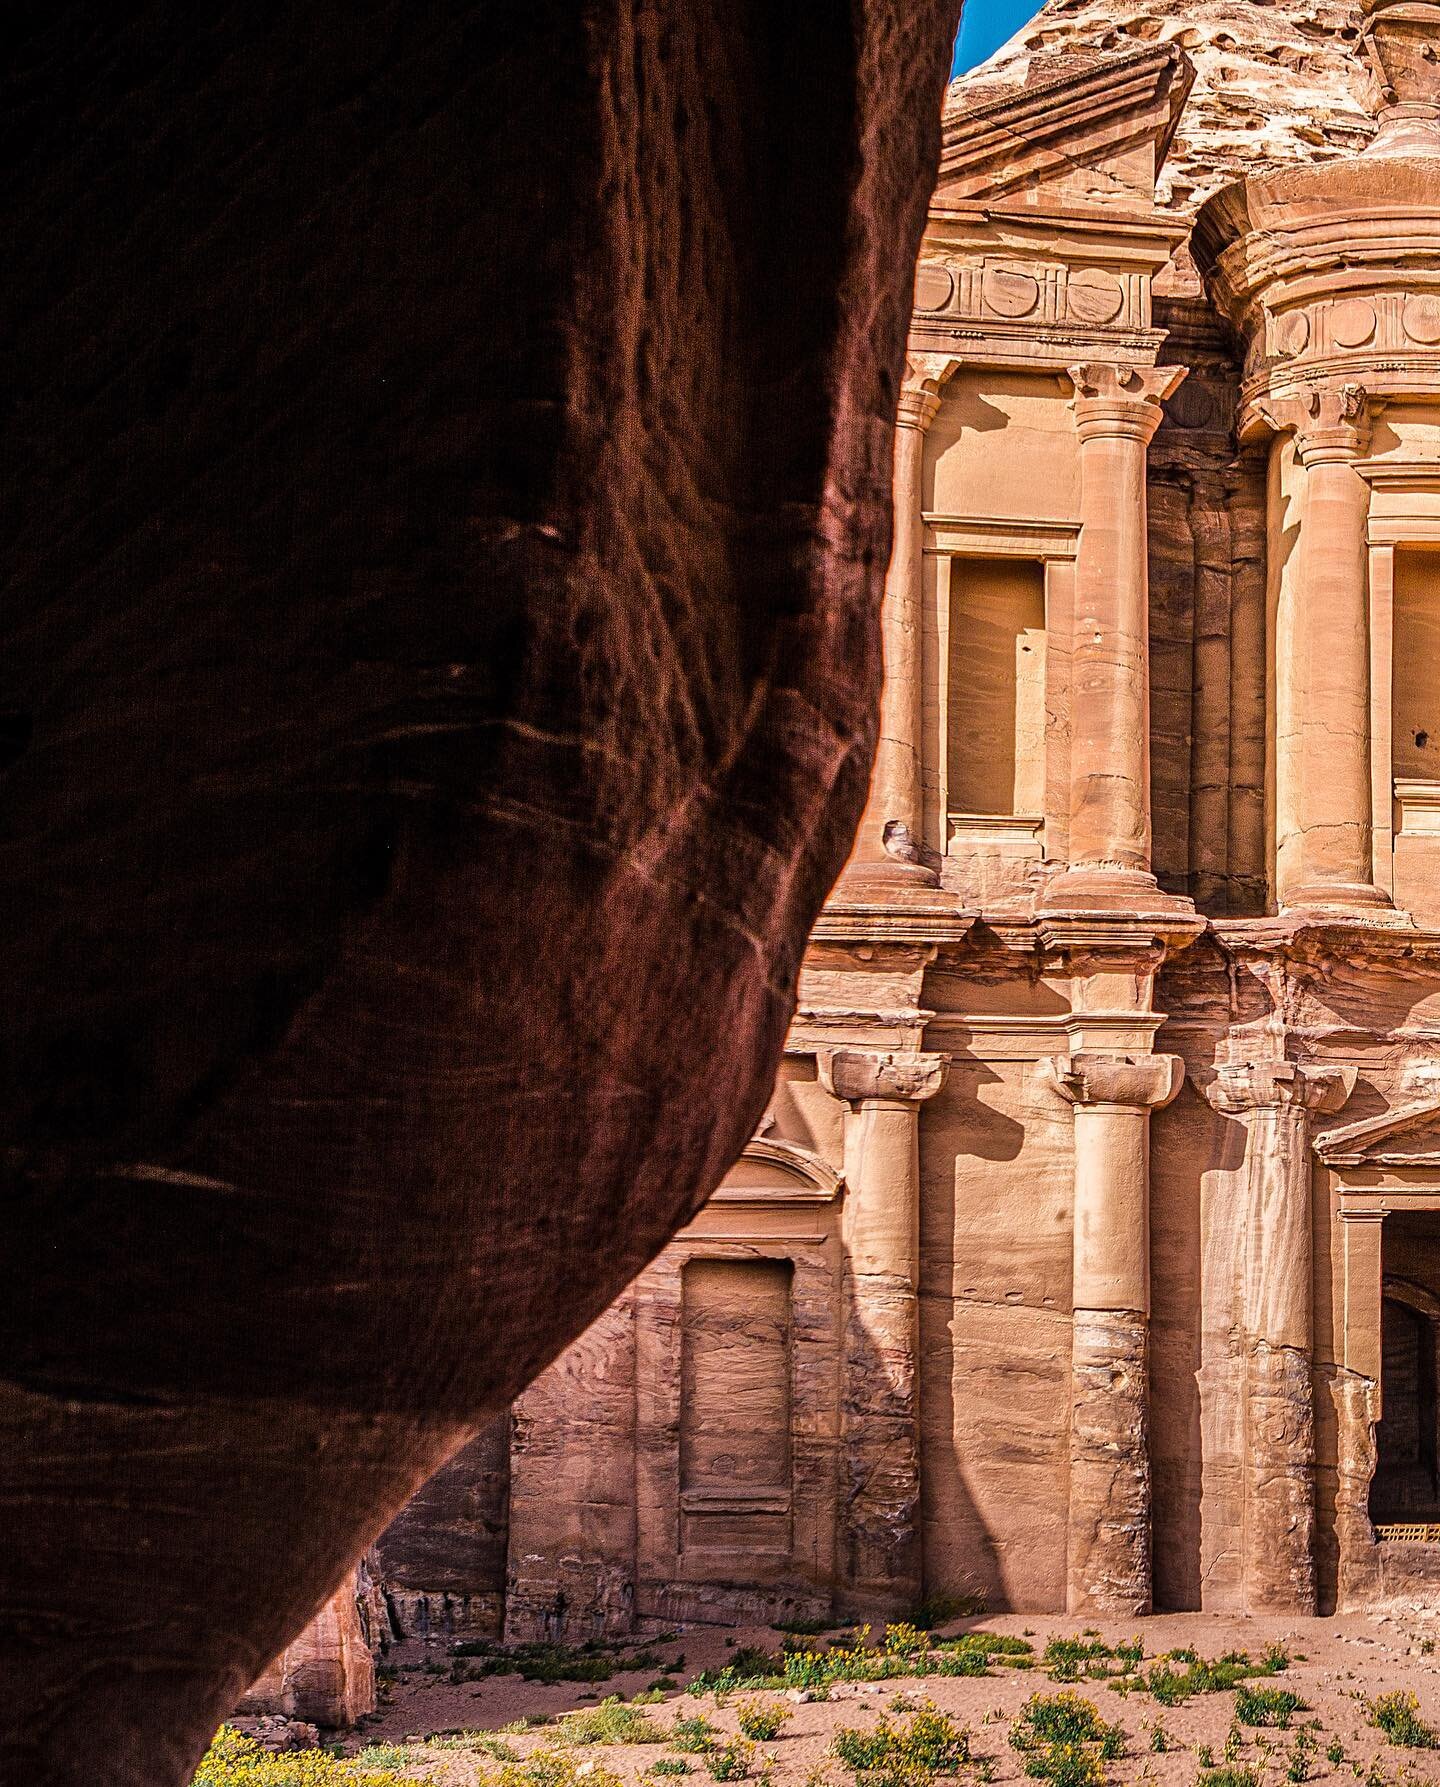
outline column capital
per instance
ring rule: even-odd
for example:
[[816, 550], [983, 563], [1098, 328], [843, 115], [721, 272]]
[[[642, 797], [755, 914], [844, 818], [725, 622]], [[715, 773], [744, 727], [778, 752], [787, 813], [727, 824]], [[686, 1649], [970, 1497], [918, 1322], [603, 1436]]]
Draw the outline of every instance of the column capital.
[[1076, 394], [1071, 403], [1081, 441], [1109, 438], [1130, 438], [1148, 444], [1163, 418], [1162, 402], [1176, 391], [1190, 370], [1182, 366], [1137, 367], [1100, 362], [1083, 362], [1067, 368]]
[[1185, 1074], [1181, 1058], [1164, 1054], [1111, 1054], [1083, 1051], [1067, 1056], [1044, 1058], [1041, 1063], [1042, 1072], [1054, 1092], [1076, 1107], [1115, 1107], [1143, 1110], [1164, 1108], [1178, 1094]]
[[900, 428], [913, 428], [922, 434], [926, 432], [938, 413], [943, 387], [960, 363], [956, 357], [936, 353], [912, 352], [907, 357], [907, 368], [898, 399], [896, 425]]
[[825, 1090], [846, 1103], [859, 1104], [875, 1102], [919, 1104], [939, 1092], [945, 1081], [951, 1057], [943, 1054], [909, 1054], [841, 1048], [823, 1048], [817, 1052], [818, 1077]]
[[1244, 1117], [1260, 1111], [1293, 1111], [1303, 1114], [1321, 1115], [1337, 1111], [1352, 1093], [1358, 1072], [1351, 1066], [1308, 1064], [1285, 1060], [1223, 1062], [1217, 1069], [1217, 1077], [1204, 1091], [1209, 1104], [1221, 1115]]
[[1364, 386], [1354, 383], [1317, 385], [1297, 395], [1267, 401], [1256, 407], [1276, 433], [1294, 432], [1297, 454], [1304, 467], [1326, 463], [1348, 463], [1364, 456], [1369, 447], [1371, 418], [1369, 396]]

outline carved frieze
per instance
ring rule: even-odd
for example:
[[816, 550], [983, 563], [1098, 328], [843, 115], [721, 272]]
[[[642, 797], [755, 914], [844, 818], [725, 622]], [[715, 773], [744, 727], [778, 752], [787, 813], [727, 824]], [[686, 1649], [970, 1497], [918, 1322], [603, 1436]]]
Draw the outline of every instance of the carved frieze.
[[1440, 354], [1440, 290], [1387, 289], [1363, 294], [1342, 292], [1291, 306], [1278, 301], [1259, 310], [1249, 339], [1245, 371], [1247, 381], [1268, 380], [1285, 384], [1323, 370], [1343, 372], [1356, 363], [1402, 371], [1419, 359], [1433, 367]]
[[1149, 276], [1128, 269], [1118, 274], [1099, 266], [1070, 267], [1062, 263], [989, 256], [955, 262], [923, 261], [917, 271], [914, 302], [917, 323], [949, 318], [1008, 324], [1028, 322], [1038, 326], [1130, 330], [1150, 328]]

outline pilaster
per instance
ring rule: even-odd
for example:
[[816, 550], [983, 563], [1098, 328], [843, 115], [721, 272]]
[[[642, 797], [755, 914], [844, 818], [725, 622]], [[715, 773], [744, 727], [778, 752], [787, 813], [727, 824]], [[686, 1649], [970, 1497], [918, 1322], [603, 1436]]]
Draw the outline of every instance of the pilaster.
[[1135, 1616], [1150, 1612], [1152, 1596], [1151, 1487], [1148, 1435], [1148, 1328], [1150, 1308], [1149, 1115], [1175, 1098], [1184, 1077], [1181, 1059], [1167, 1055], [1112, 1055], [1084, 1052], [1044, 1063], [1052, 1088], [1075, 1108], [1072, 1387], [1067, 1565], [1067, 1611]]
[[922, 1592], [918, 1388], [919, 1108], [944, 1085], [949, 1057], [839, 1048], [819, 1051], [821, 1084], [848, 1107], [845, 1120], [843, 1435], [845, 1612], [857, 1615], [892, 1613], [915, 1604]]
[[1210, 914], [1223, 909], [1228, 902], [1231, 868], [1229, 860], [1230, 754], [1232, 731], [1231, 688], [1231, 623], [1234, 546], [1229, 503], [1230, 481], [1225, 467], [1191, 470], [1189, 477], [1189, 526], [1195, 554], [1195, 573], [1192, 648], [1189, 842], [1190, 894], [1200, 909]]

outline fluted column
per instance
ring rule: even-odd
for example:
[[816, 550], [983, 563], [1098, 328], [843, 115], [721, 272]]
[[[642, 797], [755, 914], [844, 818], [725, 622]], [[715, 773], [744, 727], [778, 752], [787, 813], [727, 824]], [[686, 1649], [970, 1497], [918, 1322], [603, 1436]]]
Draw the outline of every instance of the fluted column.
[[1077, 557], [1071, 683], [1072, 762], [1068, 870], [1049, 881], [1044, 904], [1054, 908], [1124, 908], [1161, 902], [1151, 870], [1148, 554], [1146, 467], [1148, 445], [1162, 417], [1161, 405], [1187, 375], [1185, 367], [1137, 368], [1088, 363], [1069, 369], [1076, 393], [1073, 405], [1080, 445], [1082, 526]]
[[897, 410], [893, 478], [893, 542], [882, 606], [883, 679], [878, 741], [867, 801], [845, 879], [878, 891], [935, 886], [939, 877], [922, 862], [923, 819], [921, 786], [922, 616], [924, 582], [923, 473], [926, 434], [940, 407], [940, 390], [956, 363], [952, 359], [911, 355]]
[[1339, 1109], [1354, 1087], [1355, 1069], [1264, 1059], [1223, 1064], [1206, 1094], [1216, 1111], [1241, 1119], [1246, 1129], [1244, 1221], [1239, 1302], [1244, 1352], [1242, 1574], [1244, 1611], [1311, 1615], [1316, 1611], [1312, 1279], [1313, 1233], [1310, 1127], [1313, 1117]]
[[845, 1484], [844, 1568], [848, 1586], [847, 1613], [889, 1613], [914, 1605], [922, 1591], [918, 1390], [918, 1277], [920, 1204], [919, 1107], [944, 1084], [949, 1057], [838, 1049], [821, 1052], [818, 1071], [827, 1090], [845, 1102], [845, 1315], [842, 1407]]
[[1303, 470], [1298, 551], [1283, 581], [1276, 625], [1276, 871], [1278, 900], [1282, 909], [1342, 912], [1391, 906], [1390, 898], [1373, 883], [1367, 525], [1369, 489], [1355, 468], [1369, 443], [1368, 395], [1357, 384], [1323, 388], [1269, 406], [1266, 413], [1277, 428], [1293, 428], [1297, 461]]
[[1150, 1307], [1149, 1114], [1173, 1100], [1183, 1080], [1183, 1063], [1175, 1056], [1080, 1053], [1045, 1063], [1052, 1087], [1074, 1107], [1074, 1166], [1072, 1384], [1066, 1609], [1072, 1613], [1143, 1614], [1151, 1610], [1151, 1484], [1148, 1438], [1148, 1327]]

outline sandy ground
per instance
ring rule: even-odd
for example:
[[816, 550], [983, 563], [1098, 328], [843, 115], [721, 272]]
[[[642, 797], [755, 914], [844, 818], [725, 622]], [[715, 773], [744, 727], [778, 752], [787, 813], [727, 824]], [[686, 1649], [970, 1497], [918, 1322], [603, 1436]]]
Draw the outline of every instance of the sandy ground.
[[[1440, 1782], [1440, 1750], [1397, 1749], [1366, 1721], [1366, 1702], [1397, 1687], [1415, 1692], [1422, 1717], [1440, 1728], [1440, 1610], [1297, 1622], [1181, 1614], [1088, 1628], [1112, 1644], [1139, 1635], [1148, 1659], [1187, 1646], [1209, 1659], [1240, 1649], [1257, 1658], [1273, 1641], [1283, 1644], [1294, 1658], [1288, 1670], [1268, 1683], [1298, 1691], [1308, 1706], [1294, 1723], [1319, 1722], [1307, 1780], [1368, 1783]], [[841, 1726], [867, 1727], [886, 1706], [926, 1698], [971, 1728], [975, 1755], [993, 1757], [995, 1782], [1024, 1781], [1024, 1759], [1007, 1742], [1007, 1728], [1033, 1693], [1059, 1691], [1042, 1671], [996, 1667], [989, 1676], [834, 1684], [829, 1701], [794, 1704], [781, 1737], [758, 1748], [757, 1765], [773, 1756], [773, 1787], [821, 1787], [816, 1770], [834, 1787], [845, 1787], [853, 1778], [829, 1753], [833, 1733]], [[400, 1673], [382, 1686], [381, 1710], [345, 1747], [352, 1753], [367, 1744], [421, 1743], [432, 1734], [495, 1730], [523, 1716], [554, 1715], [617, 1694], [628, 1698], [652, 1686], [655, 1668], [623, 1673], [602, 1684], [536, 1684], [508, 1675], [452, 1686], [447, 1647], [403, 1646], [386, 1661]], [[1104, 1680], [1076, 1687], [1127, 1734], [1126, 1755], [1107, 1766], [1114, 1787], [1141, 1781], [1192, 1786], [1201, 1770], [1197, 1749], [1208, 1744], [1219, 1764], [1234, 1716], [1235, 1692], [1200, 1695], [1177, 1707], [1161, 1707], [1149, 1695], [1123, 1695]], [[665, 1702], [647, 1708], [658, 1723], [703, 1710], [723, 1733], [737, 1731], [734, 1707], [684, 1692], [684, 1685], [701, 1669], [721, 1667], [735, 1647], [754, 1644], [776, 1649], [783, 1635], [768, 1628], [728, 1631], [691, 1627], [655, 1648], [667, 1662], [683, 1653], [685, 1664]], [[1075, 1635], [1083, 1623], [1071, 1618], [1007, 1615], [950, 1623], [942, 1634], [981, 1629], [1029, 1638], [1038, 1659], [1050, 1637]], [[1256, 1768], [1265, 1787], [1286, 1782], [1295, 1731], [1246, 1728], [1237, 1762]], [[485, 1758], [416, 1748], [413, 1767], [450, 1787], [466, 1787], [496, 1765]], [[675, 1753], [662, 1746], [610, 1746], [582, 1751], [632, 1782], [639, 1782], [657, 1758]], [[548, 1742], [544, 1727], [506, 1740], [526, 1756]], [[711, 1787], [702, 1759], [694, 1757], [687, 1787]], [[1326, 1759], [1325, 1749], [1337, 1739], [1345, 1755], [1339, 1764]], [[1157, 1723], [1171, 1746], [1160, 1753], [1152, 1746]]]

